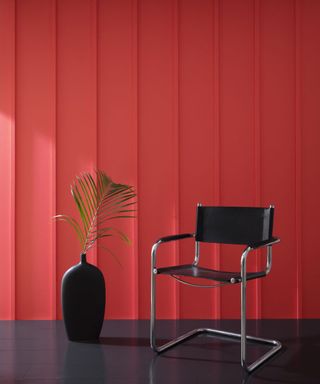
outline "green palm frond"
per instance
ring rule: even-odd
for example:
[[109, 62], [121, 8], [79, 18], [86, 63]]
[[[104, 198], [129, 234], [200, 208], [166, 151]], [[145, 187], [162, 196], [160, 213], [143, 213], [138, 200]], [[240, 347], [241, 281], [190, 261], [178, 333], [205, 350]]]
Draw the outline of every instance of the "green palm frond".
[[59, 220], [63, 220], [69, 223], [76, 232], [80, 242], [83, 253], [86, 253], [100, 239], [116, 235], [120, 237], [125, 242], [129, 243], [129, 240], [125, 234], [119, 230], [108, 225], [107, 222], [114, 219], [125, 218], [133, 218], [135, 210], [132, 208], [135, 203], [134, 199], [136, 195], [132, 186], [114, 183], [103, 171], [97, 170], [95, 175], [96, 181], [90, 173], [83, 173], [77, 177], [71, 186], [71, 193], [76, 204], [81, 220], [81, 225], [72, 217], [65, 215], [58, 215], [53, 218]]

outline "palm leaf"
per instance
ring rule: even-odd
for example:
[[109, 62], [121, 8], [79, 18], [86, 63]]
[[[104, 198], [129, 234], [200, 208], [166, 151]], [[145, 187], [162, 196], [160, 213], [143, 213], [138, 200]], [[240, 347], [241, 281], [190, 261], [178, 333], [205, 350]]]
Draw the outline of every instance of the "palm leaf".
[[85, 253], [94, 246], [98, 240], [115, 235], [120, 237], [126, 244], [130, 242], [128, 238], [123, 232], [116, 228], [105, 225], [107, 221], [122, 218], [134, 218], [130, 214], [136, 211], [130, 207], [137, 203], [133, 200], [136, 196], [133, 187], [128, 185], [114, 183], [103, 171], [97, 170], [94, 175], [87, 173], [80, 174], [71, 185], [71, 193], [76, 205], [80, 218], [80, 223], [70, 216], [62, 215], [54, 216], [58, 220], [63, 220], [69, 223], [74, 229], [80, 241], [82, 252]]
[[85, 240], [84, 235], [80, 226], [76, 220], [70, 216], [64, 215], [57, 215], [53, 217], [54, 219], [68, 222], [72, 227], [75, 230], [80, 242], [82, 248], [84, 245]]
[[100, 247], [111, 254], [119, 265], [122, 267], [122, 265], [120, 261], [116, 255], [108, 248], [101, 244], [98, 244], [98, 247]]

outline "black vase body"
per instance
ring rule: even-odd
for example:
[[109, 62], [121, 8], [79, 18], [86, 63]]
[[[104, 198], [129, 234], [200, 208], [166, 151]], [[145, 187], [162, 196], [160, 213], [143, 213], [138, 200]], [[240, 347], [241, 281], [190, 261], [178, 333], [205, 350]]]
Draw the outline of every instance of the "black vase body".
[[65, 272], [62, 281], [62, 304], [63, 316], [66, 330], [69, 340], [74, 341], [79, 341], [98, 340], [103, 325], [105, 306], [105, 283], [103, 275], [99, 269], [93, 265], [86, 262], [86, 255], [82, 253], [80, 263], [72, 267]]

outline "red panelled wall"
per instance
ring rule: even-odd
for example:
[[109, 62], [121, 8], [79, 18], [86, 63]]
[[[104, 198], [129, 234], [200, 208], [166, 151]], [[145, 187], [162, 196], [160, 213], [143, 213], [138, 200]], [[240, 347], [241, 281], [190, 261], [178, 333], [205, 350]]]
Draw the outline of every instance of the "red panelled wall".
[[[150, 301], [150, 249], [153, 242], [162, 235], [194, 231], [195, 203], [231, 205], [276, 205], [275, 231], [281, 238], [281, 244], [275, 247], [272, 273], [267, 279], [249, 283], [249, 315], [253, 318], [299, 318], [320, 317], [320, 302], [318, 298], [319, 262], [317, 218], [320, 214], [320, 107], [320, 2], [314, 0], [0, 0], [0, 242], [1, 246], [0, 293], [0, 319], [61, 319], [60, 292], [61, 277], [66, 269], [77, 262], [79, 250], [71, 229], [63, 223], [55, 224], [50, 217], [57, 213], [74, 213], [68, 186], [75, 175], [85, 170], [103, 169], [116, 181], [134, 185], [138, 193], [137, 220], [118, 224], [133, 240], [130, 248], [113, 238], [108, 245], [118, 256], [122, 265], [99, 249], [92, 252], [89, 259], [103, 270], [107, 284], [107, 303], [106, 318], [148, 318]], [[239, 289], [229, 287], [205, 292], [178, 286], [164, 277], [159, 283], [159, 316], [163, 318], [239, 318]], [[214, 246], [203, 248], [202, 257], [206, 265], [228, 269], [239, 268], [239, 247]], [[160, 250], [159, 264], [186, 262], [194, 256], [192, 245], [187, 240], [178, 244], [166, 245]], [[251, 256], [250, 268], [260, 268], [262, 254]]]

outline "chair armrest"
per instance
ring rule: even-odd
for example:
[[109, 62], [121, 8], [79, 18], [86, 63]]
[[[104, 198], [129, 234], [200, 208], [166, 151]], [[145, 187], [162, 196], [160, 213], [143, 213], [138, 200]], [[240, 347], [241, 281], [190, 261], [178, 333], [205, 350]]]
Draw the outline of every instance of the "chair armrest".
[[152, 247], [151, 254], [151, 258], [152, 272], [153, 274], [155, 269], [156, 263], [156, 257], [157, 249], [160, 244], [172, 241], [188, 238], [191, 238], [195, 236], [194, 234], [190, 233], [186, 233], [184, 234], [180, 234], [163, 237], [157, 240], [157, 241]]
[[194, 237], [194, 234], [188, 233], [184, 233], [186, 234], [180, 234], [174, 235], [163, 237], [159, 239], [158, 239], [156, 243], [163, 243], [178, 240], [187, 238], [191, 238]]
[[255, 243], [249, 244], [249, 247], [252, 249], [256, 249], [261, 247], [270, 246], [279, 242], [280, 242], [280, 239], [276, 237], [272, 237], [272, 238], [267, 240]]
[[244, 276], [246, 276], [246, 260], [247, 256], [251, 250], [254, 250], [263, 247], [268, 247], [267, 250], [267, 259], [265, 271], [265, 275], [269, 274], [271, 270], [272, 264], [272, 245], [277, 243], [280, 242], [280, 239], [276, 237], [273, 237], [269, 239], [268, 240], [250, 244], [248, 246], [244, 251], [241, 257], [241, 278], [243, 279]]

